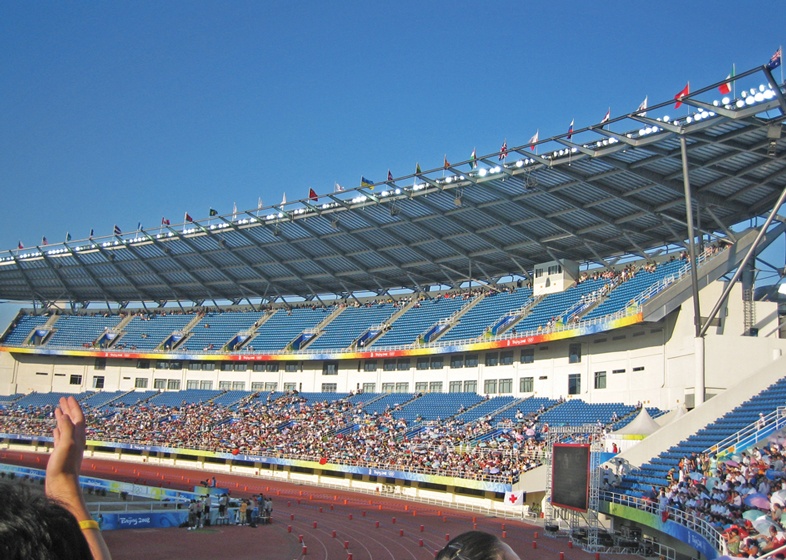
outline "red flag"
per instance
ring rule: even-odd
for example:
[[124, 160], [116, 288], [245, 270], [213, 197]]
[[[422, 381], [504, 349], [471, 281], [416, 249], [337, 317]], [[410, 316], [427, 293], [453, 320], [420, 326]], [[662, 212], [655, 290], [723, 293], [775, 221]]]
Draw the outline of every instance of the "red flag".
[[186, 212], [185, 215], [185, 222], [193, 222], [193, 220], [191, 216]]
[[309, 192], [309, 199], [316, 202], [317, 200], [318, 202], [318, 196], [314, 189], [310, 187]]
[[607, 112], [601, 122], [601, 124], [605, 124], [605, 123], [609, 122], [610, 118], [610, 107], [607, 111]]
[[689, 81], [684, 88], [674, 96], [676, 101], [675, 105], [675, 109], [678, 109], [682, 104], [682, 99], [689, 95], [690, 91], [689, 86]]
[[535, 149], [535, 145], [538, 141], [539, 137], [539, 130], [537, 130], [535, 134], [531, 137], [529, 142], [531, 150], [534, 151]]
[[393, 181], [393, 177], [391, 172], [392, 171], [388, 170], [387, 179], [387, 181], [391, 182]]
[[727, 77], [725, 82], [718, 88], [721, 94], [724, 95], [731, 93], [733, 80], [735, 76], [735, 69], [733, 64], [730, 74]]
[[24, 249], [24, 246], [20, 240], [18, 244], [18, 249], [20, 250]]
[[170, 220], [164, 217], [162, 217], [161, 225], [163, 226], [164, 225], [169, 226], [170, 224]]
[[498, 158], [499, 160], [503, 160], [507, 157], [508, 153], [507, 143], [505, 139], [501, 147], [500, 152]]
[[450, 166], [450, 164], [447, 159], [446, 154], [444, 157], [443, 165], [444, 169], [448, 169]]

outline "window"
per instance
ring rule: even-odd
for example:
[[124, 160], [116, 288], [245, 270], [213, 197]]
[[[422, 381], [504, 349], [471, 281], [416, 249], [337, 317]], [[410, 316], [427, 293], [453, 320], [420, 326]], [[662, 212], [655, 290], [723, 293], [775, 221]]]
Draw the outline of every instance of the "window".
[[188, 362], [187, 365], [187, 369], [191, 371], [199, 370], [203, 369], [201, 368], [202, 364], [199, 362]]
[[248, 369], [248, 364], [245, 362], [238, 362], [234, 364], [234, 371], [247, 371]]
[[321, 387], [321, 391], [324, 393], [333, 393], [337, 392], [337, 384], [335, 383], [322, 383]]
[[432, 357], [430, 361], [430, 369], [443, 369], [444, 365], [444, 359], [441, 355], [436, 357]]
[[169, 366], [169, 369], [175, 370], [179, 370], [183, 369], [183, 366], [181, 361], [172, 361]]
[[514, 361], [514, 351], [510, 350], [500, 352], [500, 365], [512, 365]]
[[611, 371], [613, 372], [611, 373], [616, 374], [621, 374], [626, 372], [626, 370], [624, 369], [615, 369]]
[[484, 385], [484, 394], [495, 394], [497, 391], [497, 379], [492, 379], [490, 380], [485, 380]]
[[338, 362], [332, 361], [328, 362], [323, 362], [323, 368], [322, 375], [338, 375]]
[[594, 389], [606, 389], [606, 371], [596, 371], [594, 374]]
[[548, 275], [552, 275], [561, 273], [562, 271], [561, 265], [549, 265], [548, 268]]
[[264, 390], [268, 392], [275, 391], [277, 390], [277, 382], [265, 382], [264, 386]]
[[273, 362], [271, 363], [267, 363], [265, 369], [268, 372], [278, 372], [281, 365], [277, 362]]
[[644, 366], [636, 366], [638, 367], [633, 367], [632, 370], [634, 372], [638, 372], [646, 370]]
[[287, 392], [297, 390], [297, 383], [293, 382], [287, 382], [289, 383], [284, 383], [284, 391]]
[[477, 391], [477, 381], [475, 380], [469, 380], [464, 382], [464, 392], [471, 392], [476, 393]]
[[48, 373], [46, 372], [36, 372], [36, 375], [41, 376], [48, 376]]
[[233, 371], [233, 366], [235, 365], [230, 362], [225, 362], [221, 364], [221, 371]]
[[520, 380], [520, 392], [534, 392], [534, 377], [522, 377]]
[[534, 348], [525, 348], [521, 350], [520, 361], [521, 363], [526, 364], [534, 363]]
[[387, 359], [383, 361], [383, 370], [386, 371], [395, 371], [396, 369], [396, 360], [394, 359]]
[[450, 369], [460, 369], [464, 367], [464, 360], [462, 355], [453, 355], [450, 359]]
[[415, 385], [415, 391], [419, 393], [422, 393], [427, 392], [428, 388], [428, 382], [416, 382]]
[[462, 382], [460, 381], [450, 381], [449, 384], [449, 392], [451, 393], [455, 393], [462, 392]]
[[256, 392], [264, 390], [264, 383], [260, 382], [252, 382], [251, 385], [251, 391]]
[[376, 390], [376, 384], [374, 383], [363, 383], [362, 385], [362, 389], [364, 393], [374, 393]]
[[169, 362], [165, 361], [157, 361], [156, 364], [156, 369], [160, 369], [164, 370], [169, 369]]
[[93, 379], [93, 388], [98, 389], [102, 389], [104, 388], [105, 378], [104, 376], [94, 376]]
[[244, 391], [245, 389], [245, 382], [243, 381], [233, 381], [232, 384], [232, 390], [239, 391]]
[[215, 369], [215, 365], [217, 365], [213, 362], [206, 362], [202, 364], [202, 370], [205, 371], [214, 371]]
[[297, 372], [301, 371], [300, 364], [299, 362], [287, 362], [285, 365], [285, 371], [288, 372]]
[[199, 383], [199, 388], [203, 390], [212, 390], [213, 386], [213, 382], [209, 380], [201, 380]]
[[581, 390], [581, 374], [569, 374], [568, 379], [568, 394], [573, 395], [580, 394]]
[[569, 346], [569, 363], [581, 363], [581, 343], [571, 343]]
[[253, 364], [252, 369], [255, 372], [261, 372], [265, 371], [265, 364], [261, 363], [257, 363]]
[[491, 366], [495, 366], [499, 365], [499, 352], [490, 352], [485, 354], [485, 366], [489, 367]]
[[498, 385], [498, 390], [500, 394], [508, 394], [512, 393], [512, 378], [510, 379], [500, 379]]
[[393, 393], [395, 388], [395, 384], [393, 383], [383, 383], [382, 386], [382, 392], [385, 393]]
[[154, 379], [154, 383], [153, 388], [156, 389], [162, 390], [166, 389], [166, 379]]
[[425, 370], [429, 369], [430, 365], [430, 361], [428, 357], [418, 357], [416, 361], [416, 369], [419, 370]]
[[70, 377], [70, 385], [81, 385], [82, 383], [82, 375], [76, 374], [72, 374]]
[[397, 367], [396, 365], [398, 371], [408, 371], [411, 367], [411, 360], [408, 358], [401, 358], [403, 359], [398, 359], [397, 363]]
[[377, 360], [366, 360], [364, 363], [364, 371], [369, 372], [373, 372], [377, 370]]
[[194, 390], [199, 388], [199, 381], [197, 380], [187, 380], [186, 387], [187, 390]]
[[395, 392], [398, 393], [405, 393], [409, 392], [409, 383], [407, 382], [399, 382], [395, 384]]
[[219, 390], [230, 390], [231, 388], [231, 382], [227, 381], [219, 381]]
[[440, 393], [442, 392], [443, 384], [441, 381], [436, 381], [434, 382], [430, 382], [429, 385], [429, 391], [435, 393]]
[[149, 380], [147, 379], [149, 378], [143, 378], [137, 377], [134, 384], [135, 388], [142, 389], [147, 389]]
[[107, 363], [106, 358], [96, 358], [95, 361], [94, 369], [97, 370], [104, 370], [106, 369], [106, 365]]
[[180, 390], [180, 386], [181, 384], [180, 380], [176, 379], [169, 379], [167, 382], [167, 389], [170, 390]]
[[477, 367], [478, 365], [478, 355], [476, 354], [467, 354], [465, 357], [465, 361], [464, 363], [466, 368], [470, 368]]

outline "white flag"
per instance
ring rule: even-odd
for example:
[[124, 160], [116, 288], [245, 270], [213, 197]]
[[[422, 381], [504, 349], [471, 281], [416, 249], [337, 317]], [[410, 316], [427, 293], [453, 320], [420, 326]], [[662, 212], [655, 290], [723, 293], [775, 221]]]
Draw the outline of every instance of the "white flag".
[[516, 506], [524, 504], [524, 491], [519, 491], [515, 492], [505, 492], [505, 503], [508, 505], [514, 505]]

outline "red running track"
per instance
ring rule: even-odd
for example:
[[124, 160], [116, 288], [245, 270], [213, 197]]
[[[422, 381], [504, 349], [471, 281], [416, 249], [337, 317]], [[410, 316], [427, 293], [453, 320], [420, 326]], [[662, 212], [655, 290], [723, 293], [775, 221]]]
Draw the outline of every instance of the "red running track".
[[[230, 488], [234, 497], [245, 497], [260, 493], [274, 497], [273, 524], [255, 527], [215, 526], [195, 531], [174, 528], [107, 531], [104, 535], [115, 560], [215, 560], [220, 559], [315, 560], [431, 560], [450, 538], [474, 528], [501, 536], [525, 560], [595, 560], [595, 555], [570, 547], [566, 540], [544, 537], [542, 527], [522, 522], [484, 517], [462, 511], [375, 496], [294, 484], [238, 475], [216, 474], [218, 486]], [[214, 473], [154, 465], [85, 459], [82, 473], [96, 477], [185, 490], [189, 490]], [[47, 455], [5, 451], [0, 453], [0, 462], [44, 468]], [[624, 560], [637, 557], [633, 555], [608, 555], [599, 556]]]

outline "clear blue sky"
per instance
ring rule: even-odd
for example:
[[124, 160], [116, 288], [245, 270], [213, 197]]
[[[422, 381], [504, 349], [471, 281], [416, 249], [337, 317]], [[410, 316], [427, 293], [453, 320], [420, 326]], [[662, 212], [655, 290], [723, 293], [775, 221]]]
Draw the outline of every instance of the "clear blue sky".
[[195, 219], [206, 217], [211, 207], [223, 213], [256, 207], [259, 196], [266, 205], [306, 197], [309, 187], [326, 194], [336, 182], [354, 188], [362, 176], [382, 181], [390, 168], [394, 176], [440, 166], [444, 154], [454, 161], [498, 150], [504, 138], [510, 146], [524, 144], [539, 128], [541, 138], [565, 132], [572, 118], [577, 129], [599, 121], [610, 107], [613, 116], [634, 110], [647, 95], [651, 104], [671, 98], [689, 81], [697, 87], [724, 79], [734, 62], [739, 72], [764, 63], [786, 39], [786, 3], [578, 1], [548, 2], [363, 2], [4, 2], [0, 6], [0, 188], [4, 197], [0, 227], [0, 250], [65, 239], [66, 232], [81, 240], [94, 227], [97, 236], [110, 234], [115, 223], [124, 231], [158, 227], [163, 216], [178, 224], [187, 210]]

